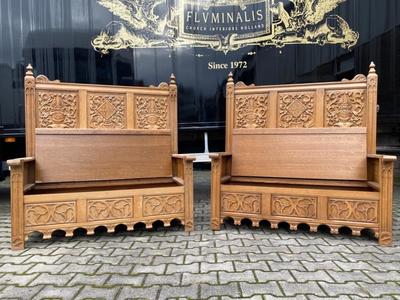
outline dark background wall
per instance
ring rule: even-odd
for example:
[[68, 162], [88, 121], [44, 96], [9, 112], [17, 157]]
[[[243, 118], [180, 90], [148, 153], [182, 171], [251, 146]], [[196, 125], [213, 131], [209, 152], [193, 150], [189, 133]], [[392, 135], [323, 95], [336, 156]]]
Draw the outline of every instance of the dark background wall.
[[223, 151], [224, 139], [225, 103], [224, 90], [227, 74], [227, 70], [208, 70], [208, 62], [213, 61], [220, 63], [240, 60], [248, 62], [248, 69], [234, 70], [235, 80], [259, 84], [276, 84], [338, 80], [367, 72], [370, 61], [375, 61], [380, 78], [379, 89], [378, 143], [381, 149], [400, 148], [400, 0], [350, 0], [340, 5], [336, 12], [348, 22], [352, 29], [360, 33], [359, 42], [350, 52], [337, 46], [291, 45], [283, 48], [267, 47], [246, 47], [226, 54], [203, 48], [151, 49], [132, 49], [113, 51], [106, 55], [95, 52], [89, 42], [110, 22], [118, 18], [93, 0], [0, 0], [0, 123], [9, 128], [23, 127], [23, 84], [24, 68], [29, 62], [34, 66], [36, 74], [45, 74], [50, 78], [70, 82], [134, 85], [149, 85], [168, 80], [170, 73], [175, 73], [179, 86], [179, 104], [180, 152], [203, 152], [202, 133], [208, 131], [210, 138], [210, 151]]

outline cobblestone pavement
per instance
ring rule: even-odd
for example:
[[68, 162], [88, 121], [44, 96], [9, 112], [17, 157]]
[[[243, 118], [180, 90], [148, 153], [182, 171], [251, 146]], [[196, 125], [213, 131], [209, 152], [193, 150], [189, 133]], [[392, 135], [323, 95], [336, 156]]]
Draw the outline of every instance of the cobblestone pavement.
[[31, 238], [25, 250], [16, 252], [9, 249], [10, 227], [8, 188], [3, 184], [0, 189], [0, 298], [44, 299], [75, 299], [96, 298], [109, 299], [165, 299], [169, 298], [214, 299], [248, 298], [255, 299], [310, 299], [325, 298], [358, 299], [373, 298], [400, 299], [400, 187], [396, 186], [394, 222], [394, 247], [378, 247], [376, 241], [366, 237], [332, 236], [326, 233], [290, 232], [284, 229], [272, 230], [267, 228], [253, 229], [245, 225], [238, 227], [226, 224], [224, 229], [214, 233], [209, 230], [209, 171], [196, 171], [195, 176], [195, 217], [196, 225], [194, 233], [186, 234], [179, 225], [167, 230], [161, 229], [150, 231], [121, 232], [112, 234], [99, 233], [94, 236], [79, 236], [71, 238], [54, 238], [49, 241]]

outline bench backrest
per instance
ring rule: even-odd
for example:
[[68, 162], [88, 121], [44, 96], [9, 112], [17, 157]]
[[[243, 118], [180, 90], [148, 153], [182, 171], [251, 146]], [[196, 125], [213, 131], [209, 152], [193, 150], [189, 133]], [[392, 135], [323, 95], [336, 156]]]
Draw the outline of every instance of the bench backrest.
[[229, 76], [227, 86], [227, 109], [226, 152], [232, 152], [232, 176], [243, 176], [289, 178], [339, 180], [367, 180], [367, 155], [376, 153], [377, 76], [375, 66], [371, 63], [369, 76], [358, 75], [352, 80], [338, 82], [268, 86], [247, 86], [241, 82], [234, 84], [232, 76]]
[[33, 76], [32, 69], [29, 65], [25, 79], [26, 141], [26, 155], [36, 158], [36, 182], [46, 183], [129, 179], [162, 178], [172, 176], [172, 153], [177, 153], [177, 87], [172, 74], [170, 84], [162, 83], [157, 87], [135, 87], [64, 83], [48, 80], [44, 75]]

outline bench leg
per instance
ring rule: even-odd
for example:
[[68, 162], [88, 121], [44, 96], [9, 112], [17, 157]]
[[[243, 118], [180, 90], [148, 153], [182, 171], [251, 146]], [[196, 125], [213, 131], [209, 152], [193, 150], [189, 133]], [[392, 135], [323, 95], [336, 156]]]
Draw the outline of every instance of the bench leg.
[[11, 169], [11, 177], [10, 181], [11, 189], [11, 250], [20, 250], [24, 249], [24, 219], [23, 202], [24, 198], [23, 191], [23, 171], [22, 166], [16, 166]]
[[380, 213], [379, 244], [383, 246], [390, 246], [392, 243], [392, 212], [393, 206], [392, 202], [393, 194], [393, 172], [394, 166], [392, 161], [383, 160], [382, 164], [381, 181]]
[[212, 160], [211, 181], [211, 229], [215, 231], [220, 230], [221, 224], [220, 218], [221, 212], [220, 205], [221, 199], [220, 193], [221, 187], [221, 158]]
[[193, 165], [192, 161], [185, 161], [184, 179], [185, 191], [185, 231], [188, 232], [192, 231], [194, 226], [193, 219], [193, 169]]

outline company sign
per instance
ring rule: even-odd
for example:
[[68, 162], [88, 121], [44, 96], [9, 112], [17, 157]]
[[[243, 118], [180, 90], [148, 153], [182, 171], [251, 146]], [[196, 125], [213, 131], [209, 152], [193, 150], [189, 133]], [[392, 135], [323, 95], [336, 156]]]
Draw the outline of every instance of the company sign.
[[110, 10], [119, 19], [108, 24], [106, 28], [97, 36], [93, 38], [92, 44], [96, 51], [107, 53], [111, 50], [131, 48], [176, 47], [208, 47], [217, 51], [233, 51], [248, 45], [273, 46], [282, 47], [287, 44], [338, 44], [347, 49], [355, 45], [359, 37], [358, 33], [354, 32], [343, 18], [330, 12], [347, 0], [290, 0], [291, 5], [285, 5], [283, 1], [271, 0], [207, 0], [203, 1], [187, 0], [155, 0], [151, 1], [131, 0], [98, 0], [99, 4]]

